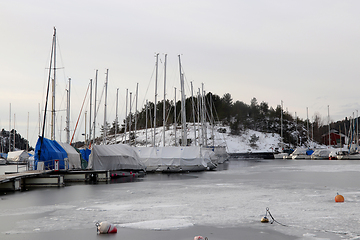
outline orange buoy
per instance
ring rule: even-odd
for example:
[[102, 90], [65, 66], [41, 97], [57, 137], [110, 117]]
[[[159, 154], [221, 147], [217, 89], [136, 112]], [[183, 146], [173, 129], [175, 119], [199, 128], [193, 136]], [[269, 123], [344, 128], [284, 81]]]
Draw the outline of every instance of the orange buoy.
[[341, 194], [340, 196], [337, 192], [337, 195], [335, 197], [335, 202], [344, 202], [344, 198]]

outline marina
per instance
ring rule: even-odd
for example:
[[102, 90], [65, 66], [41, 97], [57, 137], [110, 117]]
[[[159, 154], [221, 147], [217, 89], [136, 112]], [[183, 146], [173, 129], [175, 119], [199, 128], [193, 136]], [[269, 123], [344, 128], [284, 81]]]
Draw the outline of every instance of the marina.
[[[262, 233], [266, 239], [355, 239], [359, 237], [357, 210], [360, 204], [359, 191], [360, 161], [325, 161], [319, 160], [303, 161], [291, 160], [231, 159], [214, 171], [165, 174], [151, 173], [138, 178], [113, 179], [108, 182], [93, 184], [74, 182], [65, 183], [66, 187], [56, 188], [41, 188], [4, 194], [0, 198], [0, 228], [1, 238], [15, 240], [26, 238], [44, 240], [51, 236], [54, 240], [72, 237], [91, 239], [100, 239], [96, 232], [95, 222], [107, 221], [116, 225], [118, 233], [110, 237], [114, 239], [132, 238], [137, 239], [191, 239], [198, 235], [206, 236], [210, 239], [231, 239], [241, 236], [248, 236], [248, 239], [259, 239]], [[270, 210], [273, 217], [282, 224], [266, 224], [259, 222], [266, 212], [266, 207]], [[334, 199], [338, 192], [345, 197], [344, 203], [336, 203]]]

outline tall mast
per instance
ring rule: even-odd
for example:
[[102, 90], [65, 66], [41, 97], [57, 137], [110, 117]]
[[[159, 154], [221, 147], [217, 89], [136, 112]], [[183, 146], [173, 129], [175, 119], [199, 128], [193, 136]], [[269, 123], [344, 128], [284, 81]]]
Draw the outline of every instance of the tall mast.
[[96, 70], [95, 83], [95, 89], [94, 104], [94, 115], [93, 130], [93, 144], [95, 143], [95, 139], [96, 123], [96, 109], [97, 93], [97, 78], [98, 70]]
[[39, 113], [38, 118], [38, 134], [40, 137], [41, 129], [41, 114], [40, 107], [40, 103], [38, 103], [38, 115]]
[[27, 133], [26, 148], [26, 152], [28, 152], [29, 140], [28, 142], [29, 136], [28, 138], [29, 130], [29, 113], [28, 111], [27, 125]]
[[[202, 125], [200, 125], [202, 117], [201, 112], [201, 103], [200, 92], [200, 88], [198, 88], [197, 99], [198, 100], [197, 103], [197, 107], [198, 111], [197, 109], [198, 124], [199, 134], [198, 133], [199, 137], [199, 141], [201, 140], [201, 142], [199, 142], [199, 146], [200, 145], [204, 145], [204, 136], [203, 132]], [[201, 131], [201, 137], [200, 134], [200, 129]]]
[[358, 110], [356, 110], [357, 114], [356, 123], [357, 130], [356, 128], [357, 136], [356, 135], [357, 143], [357, 148], [359, 145], [359, 136], [358, 121], [358, 117], [359, 119], [358, 114]]
[[127, 116], [128, 118], [127, 114], [128, 100], [128, 89], [126, 89], [126, 105], [125, 120], [125, 128], [124, 133], [125, 139], [125, 143], [126, 145], [126, 141], [127, 127]]
[[210, 116], [211, 118], [210, 123], [212, 127], [212, 143], [213, 141], [212, 145], [214, 148], [215, 144], [214, 129], [214, 119], [213, 112], [212, 107], [213, 109], [212, 97], [212, 93], [210, 93]]
[[92, 81], [92, 79], [90, 79], [90, 98], [89, 113], [89, 135], [88, 137], [90, 145], [91, 144], [92, 136], [91, 138], [92, 128], [92, 118], [91, 120], [92, 114], [92, 84], [93, 86]]
[[306, 108], [307, 112], [307, 140], [309, 143], [309, 125], [308, 112], [308, 107]]
[[131, 134], [132, 124], [132, 117], [131, 113], [132, 114], [131, 110], [132, 106], [132, 92], [130, 92], [129, 103], [129, 144], [131, 140], [130, 136]]
[[11, 152], [11, 136], [10, 138], [11, 134], [11, 104], [10, 102], [9, 115], [9, 152]]
[[329, 148], [331, 145], [331, 138], [330, 134], [331, 136], [330, 122], [330, 121], [329, 106], [328, 104], [328, 121], [329, 135], [328, 139], [329, 141]]
[[165, 110], [166, 89], [166, 68], [167, 54], [165, 54], [164, 67], [164, 91], [163, 108], [163, 146], [165, 146], [165, 126], [166, 124], [165, 125], [166, 119], [165, 115], [166, 109]]
[[176, 103], [177, 105], [176, 98], [176, 87], [174, 88], [175, 90], [174, 105], [174, 134], [175, 144], [173, 145], [177, 146], [177, 138], [176, 134], [177, 130], [177, 123], [176, 108]]
[[194, 103], [193, 88], [193, 84], [191, 81], [191, 88], [192, 104], [193, 119], [194, 129], [194, 142], [195, 146], [197, 146], [196, 133], [195, 117], [195, 108]]
[[16, 117], [16, 115], [14, 112], [14, 127], [13, 142], [13, 150], [15, 151], [16, 143], [16, 139], [15, 136], [16, 138], [16, 133], [15, 129], [16, 129], [15, 125], [16, 119], [15, 121]]
[[154, 130], [153, 141], [153, 145], [155, 148], [155, 143], [156, 127], [156, 121], [157, 99], [157, 86], [158, 70], [158, 55], [159, 55], [157, 52], [156, 57], [156, 69], [155, 86], [155, 94], [154, 111]]
[[145, 124], [145, 129], [146, 127], [145, 134], [145, 145], [147, 148], [147, 138], [148, 140], [147, 135], [148, 120], [148, 100], [146, 100], [146, 112], [145, 116], [146, 114], [145, 119], [146, 119]]
[[53, 43], [53, 63], [54, 63], [53, 67], [53, 71], [52, 88], [52, 107], [51, 114], [52, 112], [51, 123], [51, 140], [55, 140], [55, 104], [56, 80], [56, 29], [54, 26]]
[[71, 82], [71, 78], [68, 79], [68, 85], [69, 83], [68, 87], [67, 96], [67, 108], [66, 125], [66, 143], [70, 144], [70, 98], [71, 94], [70, 96]]
[[50, 86], [51, 72], [52, 66], [52, 62], [54, 50], [55, 41], [54, 41], [56, 34], [56, 30], [54, 26], [54, 32], [52, 44], [52, 49], [51, 53], [50, 62], [49, 72], [47, 86], [46, 98], [44, 112], [43, 124], [42, 129], [42, 133], [40, 145], [40, 148], [38, 152], [38, 159], [41, 159], [41, 150], [43, 142], [45, 129], [46, 120], [46, 116], [48, 100]]
[[103, 141], [105, 145], [106, 144], [107, 130], [107, 122], [106, 124], [107, 115], [106, 117], [107, 111], [106, 113], [107, 107], [107, 95], [108, 79], [108, 68], [106, 72], [105, 89], [105, 95], [104, 112], [104, 125], [103, 129], [104, 131], [104, 137]]
[[136, 92], [136, 96], [135, 111], [135, 134], [134, 143], [136, 147], [136, 143], [137, 129], [137, 116], [138, 112], [137, 111], [138, 107], [137, 109], [138, 101], [138, 87], [139, 83], [137, 83]]
[[206, 113], [205, 96], [204, 85], [202, 82], [202, 107], [203, 123], [202, 122], [204, 137], [204, 142], [205, 146], [209, 145], [207, 143], [207, 130], [206, 117]]
[[281, 99], [281, 146], [282, 150], [284, 150], [283, 137], [283, 102]]
[[86, 136], [87, 132], [86, 134], [87, 130], [87, 112], [86, 110], [84, 115], [85, 117], [85, 122], [84, 120], [85, 126], [84, 134], [85, 142], [84, 140], [85, 148], [86, 150], [87, 148], [87, 134]]
[[179, 59], [179, 67], [180, 75], [181, 93], [181, 107], [182, 125], [182, 141], [181, 145], [184, 146], [188, 145], [187, 144], [186, 127], [186, 123], [185, 106], [185, 98], [184, 81], [184, 77], [182, 71], [180, 55], [178, 55]]
[[117, 136], [118, 120], [118, 96], [119, 88], [117, 88], [116, 99], [116, 112], [115, 127], [115, 145], [117, 142]]

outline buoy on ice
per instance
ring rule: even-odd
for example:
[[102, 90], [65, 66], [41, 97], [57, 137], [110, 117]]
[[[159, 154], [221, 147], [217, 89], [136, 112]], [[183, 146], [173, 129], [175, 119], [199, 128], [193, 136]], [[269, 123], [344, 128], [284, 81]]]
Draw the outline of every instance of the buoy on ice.
[[205, 238], [201, 236], [196, 236], [195, 235], [194, 240], [208, 240], [208, 239], [206, 236]]
[[344, 197], [341, 195], [337, 193], [337, 195], [335, 197], [335, 202], [344, 202]]
[[117, 229], [116, 226], [105, 221], [103, 222], [98, 223], [98, 221], [95, 225], [97, 226], [97, 231], [99, 234], [116, 233], [117, 233]]
[[269, 221], [269, 219], [265, 216], [261, 218], [261, 222], [264, 223], [268, 223]]

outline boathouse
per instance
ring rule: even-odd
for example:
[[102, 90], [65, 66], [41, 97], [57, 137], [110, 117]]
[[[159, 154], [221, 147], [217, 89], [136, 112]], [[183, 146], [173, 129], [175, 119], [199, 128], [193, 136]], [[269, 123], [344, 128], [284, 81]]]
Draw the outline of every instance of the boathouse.
[[[330, 145], [333, 146], [338, 146], [346, 144], [347, 140], [347, 137], [343, 134], [340, 133], [340, 135], [337, 130], [332, 129], [330, 132]], [[329, 145], [329, 133], [327, 133], [322, 135], [322, 143], [325, 145]]]

